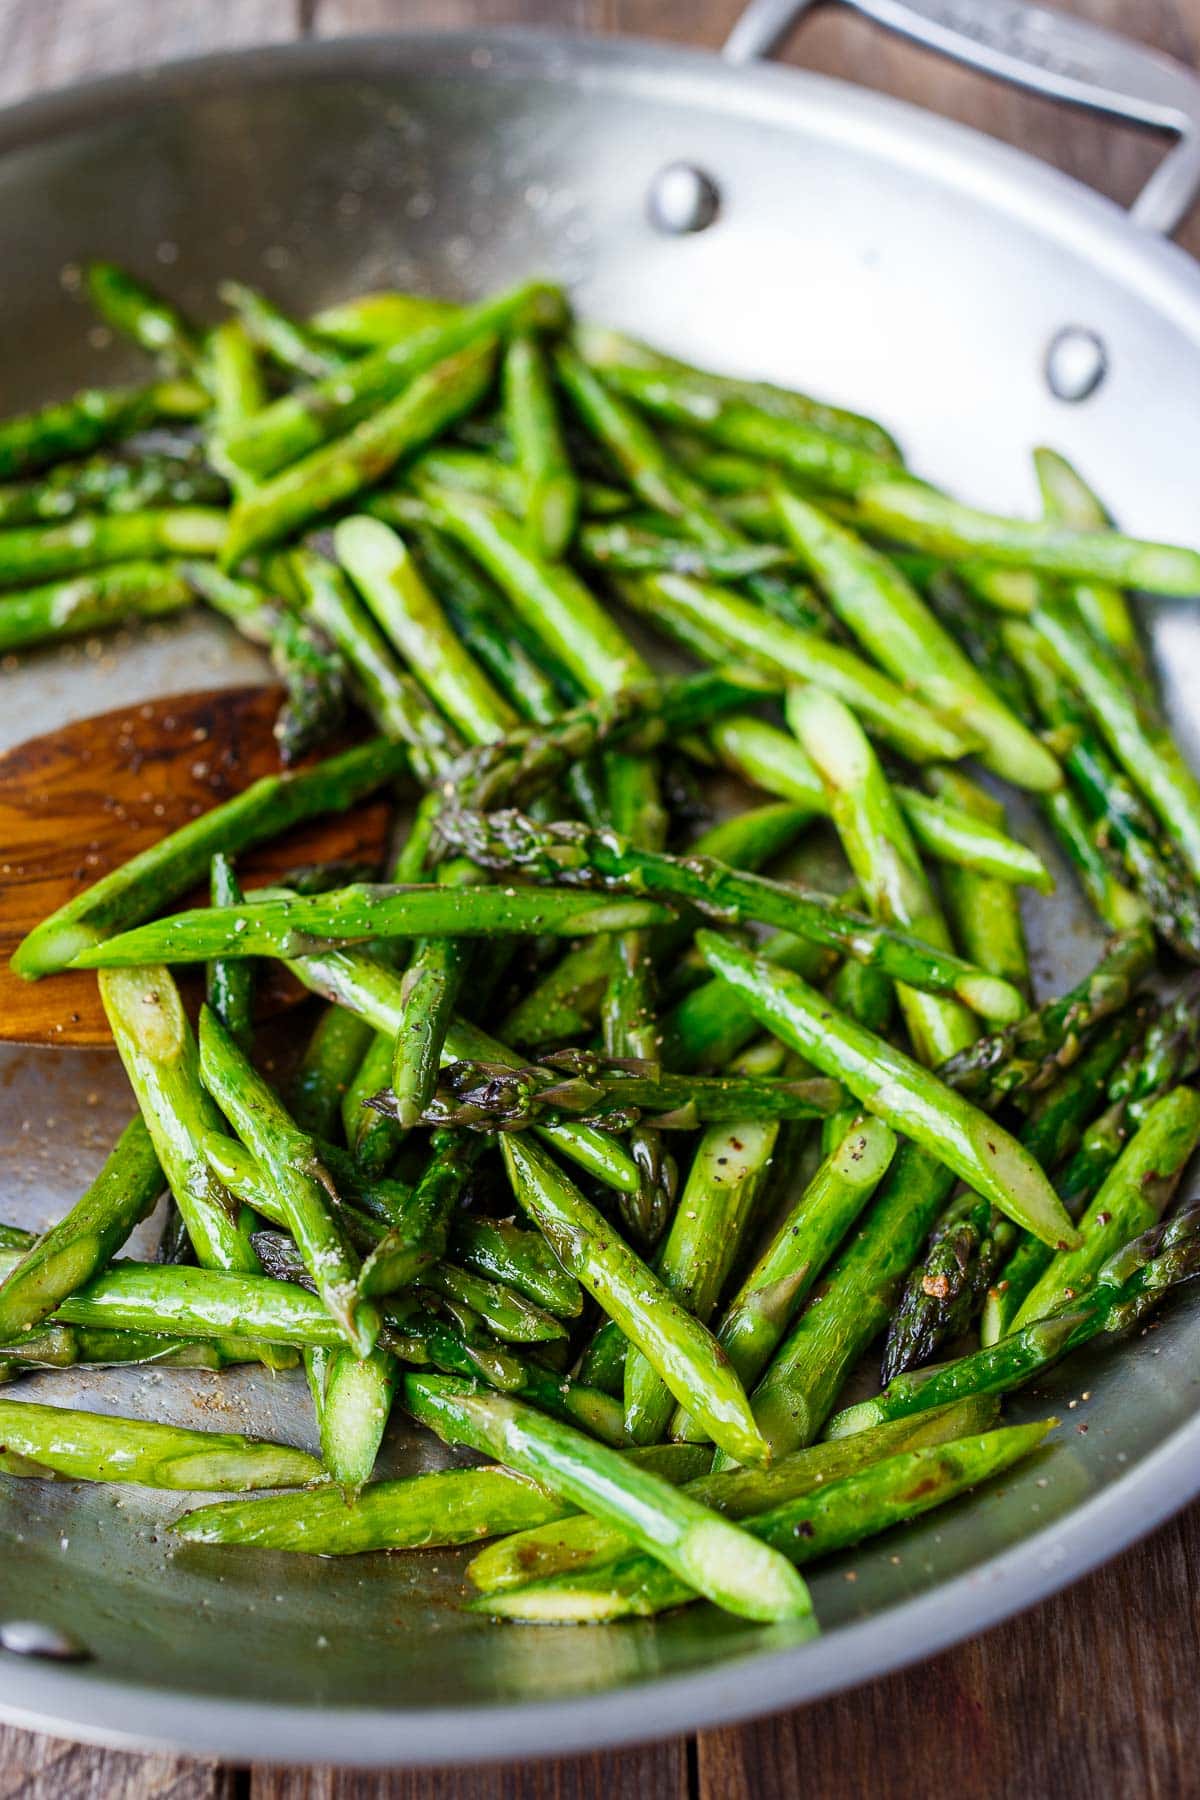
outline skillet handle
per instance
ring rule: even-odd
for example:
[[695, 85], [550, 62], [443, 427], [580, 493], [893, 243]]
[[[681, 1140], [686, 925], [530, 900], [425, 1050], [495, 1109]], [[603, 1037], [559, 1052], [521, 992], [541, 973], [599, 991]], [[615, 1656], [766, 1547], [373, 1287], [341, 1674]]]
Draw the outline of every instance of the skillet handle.
[[[927, 48], [1019, 86], [1115, 117], [1177, 134], [1178, 139], [1134, 203], [1130, 216], [1143, 228], [1168, 235], [1175, 230], [1200, 194], [1200, 80], [1183, 64], [1100, 27], [1024, 0], [843, 0], [859, 13]], [[741, 64], [768, 55], [817, 0], [751, 0], [724, 45], [724, 56]]]

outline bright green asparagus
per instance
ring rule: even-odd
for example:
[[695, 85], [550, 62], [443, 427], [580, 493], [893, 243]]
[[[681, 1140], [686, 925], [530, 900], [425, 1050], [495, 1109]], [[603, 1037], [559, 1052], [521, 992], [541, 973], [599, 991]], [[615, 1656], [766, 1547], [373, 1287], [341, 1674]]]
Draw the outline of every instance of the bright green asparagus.
[[161, 1489], [242, 1492], [254, 1489], [299, 1487], [321, 1476], [321, 1464], [308, 1452], [231, 1433], [199, 1431], [115, 1415], [33, 1403], [0, 1400], [0, 1436], [5, 1448], [73, 1480], [133, 1483]]
[[642, 1550], [649, 1552], [680, 1579], [726, 1609], [752, 1619], [808, 1619], [812, 1605], [805, 1584], [776, 1552], [759, 1545], [727, 1521], [659, 1478], [562, 1424], [498, 1395], [472, 1392], [466, 1384], [425, 1376], [408, 1376], [404, 1385], [405, 1402], [414, 1415], [446, 1440], [488, 1453], [549, 1486], [568, 1500], [620, 1526]]

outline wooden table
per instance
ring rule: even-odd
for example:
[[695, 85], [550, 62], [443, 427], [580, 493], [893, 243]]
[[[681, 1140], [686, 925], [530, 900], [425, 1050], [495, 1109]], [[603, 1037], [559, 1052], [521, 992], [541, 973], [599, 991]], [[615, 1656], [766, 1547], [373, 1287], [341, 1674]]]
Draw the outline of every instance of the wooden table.
[[[642, 1800], [769, 1800], [802, 1792], [826, 1800], [877, 1793], [891, 1800], [1013, 1796], [1013, 1800], [1171, 1800], [1200, 1793], [1196, 1745], [1196, 1683], [1200, 1662], [1200, 1510], [1196, 1507], [1106, 1569], [1023, 1617], [920, 1667], [833, 1700], [752, 1725], [612, 1755], [476, 1771], [373, 1775], [261, 1768], [251, 1771], [98, 1751], [0, 1727], [0, 1800], [244, 1800]], [[423, 7], [400, 0], [3, 0], [0, 4], [0, 102], [74, 79], [165, 57], [274, 39], [431, 25], [452, 27], [520, 21], [719, 45], [741, 8], [737, 0], [433, 0]], [[1159, 151], [1146, 138], [991, 84], [903, 46], [835, 7], [807, 22], [788, 51], [798, 62], [890, 91], [1008, 139], [1123, 201], [1135, 195]], [[1189, 62], [1200, 59], [1200, 0], [1075, 0], [1071, 10], [1144, 39]], [[1180, 235], [1200, 255], [1200, 209]]]

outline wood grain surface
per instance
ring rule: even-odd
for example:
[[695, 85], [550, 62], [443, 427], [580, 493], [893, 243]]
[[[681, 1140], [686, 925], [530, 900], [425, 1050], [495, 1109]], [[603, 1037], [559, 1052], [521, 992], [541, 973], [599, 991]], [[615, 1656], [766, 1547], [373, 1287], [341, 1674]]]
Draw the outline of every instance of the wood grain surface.
[[[282, 689], [258, 686], [196, 691], [95, 716], [23, 743], [0, 758], [0, 1037], [9, 1042], [77, 1047], [108, 1046], [111, 1035], [95, 978], [69, 971], [46, 983], [30, 983], [12, 972], [9, 959], [28, 931], [115, 867], [261, 779], [280, 773], [274, 730]], [[378, 797], [334, 816], [309, 821], [239, 858], [240, 878], [247, 890], [273, 884], [290, 869], [336, 861], [379, 863], [387, 846], [391, 808]], [[284, 970], [281, 981], [271, 974], [258, 999], [264, 1017], [305, 996], [299, 982]], [[206, 903], [202, 892], [180, 897], [179, 908]], [[198, 1007], [202, 983], [191, 983]]]
[[[1022, 1617], [916, 1668], [833, 1700], [752, 1725], [611, 1755], [479, 1770], [357, 1775], [323, 1770], [227, 1770], [166, 1758], [119, 1755], [0, 1728], [0, 1800], [572, 1800], [852, 1800], [868, 1795], [886, 1800], [1183, 1800], [1200, 1793], [1200, 1720], [1196, 1700], [1200, 1658], [1200, 1508], [1194, 1508], [1109, 1567]], [[717, 47], [738, 15], [737, 0], [301, 0], [0, 0], [0, 100], [80, 76], [213, 47], [305, 34], [519, 22], [628, 33]], [[825, 8], [801, 27], [786, 50], [790, 59], [894, 93], [1018, 144], [1124, 202], [1134, 195], [1160, 152], [1142, 135], [1006, 90], [899, 43], [837, 8]], [[1200, 61], [1200, 0], [1073, 0], [1067, 8], [1195, 63]], [[1200, 212], [1180, 236], [1200, 255]]]

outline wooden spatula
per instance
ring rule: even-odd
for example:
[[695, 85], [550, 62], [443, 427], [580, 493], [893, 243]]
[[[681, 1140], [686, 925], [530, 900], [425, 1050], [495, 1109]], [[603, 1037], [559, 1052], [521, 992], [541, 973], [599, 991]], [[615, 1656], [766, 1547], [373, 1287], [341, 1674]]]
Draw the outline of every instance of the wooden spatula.
[[[0, 756], [0, 1041], [90, 1048], [111, 1042], [94, 975], [69, 972], [29, 984], [8, 967], [11, 952], [34, 925], [119, 863], [280, 766], [272, 728], [281, 695], [277, 688], [250, 687], [193, 692], [102, 714], [33, 739]], [[372, 799], [347, 812], [308, 823], [238, 859], [239, 878], [248, 887], [268, 884], [298, 865], [338, 860], [375, 862], [383, 855], [389, 824], [388, 804]], [[263, 1011], [274, 1011], [303, 995], [300, 987], [277, 970], [263, 982]], [[179, 905], [204, 903], [197, 895]]]

